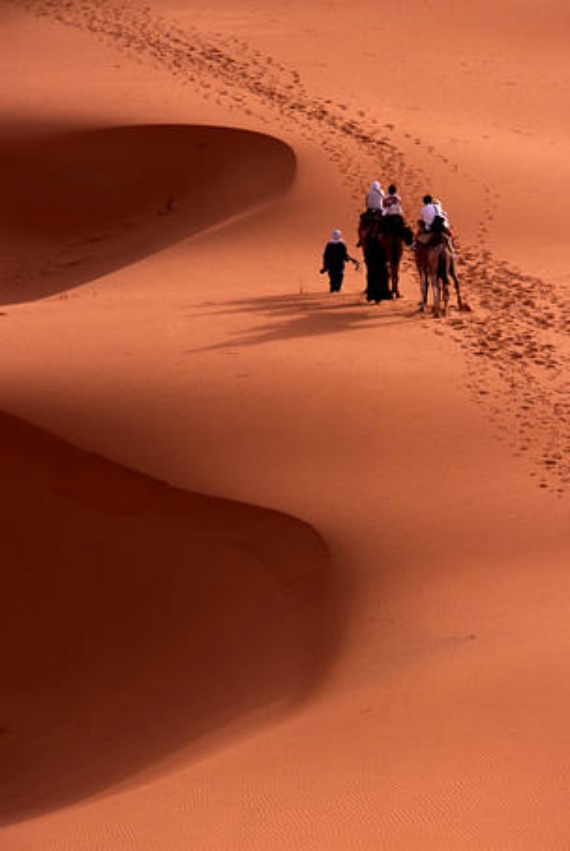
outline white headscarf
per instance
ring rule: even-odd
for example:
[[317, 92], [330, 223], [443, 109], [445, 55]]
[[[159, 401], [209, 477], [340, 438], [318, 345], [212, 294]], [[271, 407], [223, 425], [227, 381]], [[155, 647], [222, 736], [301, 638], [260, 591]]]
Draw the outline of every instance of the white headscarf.
[[332, 240], [333, 242], [337, 242], [342, 241], [342, 231], [339, 229], [334, 229], [332, 232]]

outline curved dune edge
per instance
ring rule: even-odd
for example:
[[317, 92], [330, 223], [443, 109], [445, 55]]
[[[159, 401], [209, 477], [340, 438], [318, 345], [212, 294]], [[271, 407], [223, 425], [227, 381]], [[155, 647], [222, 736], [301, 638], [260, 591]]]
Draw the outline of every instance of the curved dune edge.
[[313, 528], [290, 516], [252, 506], [185, 492], [73, 447], [9, 415], [0, 414], [0, 463], [4, 487], [3, 590], [0, 607], [3, 689], [0, 741], [0, 823], [8, 824], [107, 790], [179, 752], [187, 759], [217, 745], [236, 721], [258, 726], [290, 710], [312, 690], [331, 662], [339, 636], [338, 601], [326, 547]]
[[[55, 0], [11, 0], [11, 5], [99, 38], [125, 57], [136, 43], [138, 60], [157, 64], [179, 83], [188, 83], [206, 99], [214, 90], [219, 103], [242, 109], [245, 95], [249, 113], [270, 114], [275, 127], [284, 119], [296, 130], [318, 140], [319, 147], [350, 176], [347, 186], [356, 204], [362, 201], [360, 188], [370, 179], [372, 161], [380, 174], [398, 174], [403, 195], [420, 199], [426, 191], [426, 175], [415, 152], [410, 157], [410, 145], [401, 146], [407, 137], [415, 147], [423, 143], [411, 133], [395, 133], [395, 124], [380, 121], [377, 116], [330, 98], [323, 99], [305, 86], [297, 73], [247, 45], [204, 32], [186, 22], [157, 14], [160, 2], [144, 7], [109, 0], [71, 5]], [[495, 215], [487, 209], [497, 187], [480, 172], [475, 179], [483, 191], [479, 201], [485, 213], [477, 223], [476, 239], [469, 243], [462, 238], [458, 264], [464, 297], [475, 310], [471, 315], [456, 313], [446, 325], [446, 333], [464, 350], [473, 397], [494, 423], [498, 433], [509, 432], [509, 449], [530, 459], [539, 488], [563, 496], [570, 482], [570, 465], [567, 460], [569, 409], [565, 400], [566, 348], [570, 314], [564, 290], [547, 279], [528, 273], [493, 251], [486, 235]], [[511, 159], [508, 134], [505, 142], [499, 134], [496, 163]], [[445, 163], [445, 182], [458, 167], [450, 153], [435, 154]], [[465, 211], [477, 202], [470, 192], [454, 199]], [[53, 261], [59, 276], [70, 274], [65, 263], [78, 263], [76, 254], [70, 260]], [[508, 6], [497, 11], [496, 21], [510, 27]], [[415, 93], [417, 76], [412, 75], [412, 88]], [[436, 123], [433, 129], [434, 139], [440, 133]], [[537, 423], [548, 424], [548, 429], [537, 428]], [[431, 135], [427, 125], [423, 142]], [[266, 76], [268, 60], [271, 64], [271, 74]], [[520, 233], [518, 222], [512, 233]], [[445, 36], [440, 45], [445, 52]]]
[[5, 124], [0, 134], [0, 181], [3, 187], [0, 203], [0, 226], [9, 240], [9, 252], [2, 265], [7, 269], [0, 285], [0, 304], [12, 304], [42, 298], [75, 287], [141, 259], [176, 242], [253, 209], [286, 191], [294, 179], [297, 164], [293, 150], [279, 139], [261, 133], [225, 127], [189, 125], [149, 125], [97, 128], [93, 129]]
[[[321, 412], [339, 410], [341, 433], [351, 437], [345, 460], [324, 451], [320, 478], [318, 446], [328, 439], [306, 409], [285, 398], [292, 417], [277, 424], [272, 462], [284, 457], [283, 493], [298, 495], [295, 463], [300, 457], [324, 498], [313, 516], [332, 530], [346, 512], [337, 540], [362, 591], [353, 620], [354, 638], [335, 686], [309, 710], [266, 735], [144, 789], [11, 827], [4, 838], [11, 851], [111, 848], [117, 851], [260, 848], [309, 846], [330, 849], [379, 844], [396, 851], [474, 848], [535, 849], [565, 846], [568, 822], [563, 790], [568, 764], [564, 712], [568, 704], [564, 675], [568, 646], [564, 607], [566, 578], [563, 535], [553, 546], [552, 499], [541, 503], [526, 490], [523, 479], [478, 437], [478, 413], [463, 405], [462, 380], [450, 382], [442, 348], [439, 358], [425, 334], [435, 369], [416, 385], [399, 373], [391, 383], [368, 381], [367, 361], [396, 366], [404, 353], [378, 325], [379, 335], [354, 346], [355, 333], [337, 338], [343, 365], [351, 361], [364, 380], [349, 383], [331, 346], [322, 374], [317, 370], [316, 345], [306, 347], [296, 364], [290, 349], [274, 347], [276, 366], [287, 363], [289, 389], [308, 390], [311, 380], [330, 376], [328, 399], [314, 395]], [[317, 27], [299, 39], [299, 49], [335, 63], [362, 80], [362, 28], [354, 27], [359, 52], [351, 51], [345, 17], [318, 14], [311, 9]], [[402, 27], [410, 43], [397, 59], [418, 61], [412, 89], [436, 92], [424, 75], [441, 63], [426, 62], [422, 45], [440, 28], [444, 55], [452, 69], [450, 30], [428, 9], [434, 28]], [[506, 387], [484, 377], [485, 364], [502, 366], [533, 318], [520, 318], [510, 343], [494, 332], [512, 330], [510, 321], [499, 328], [476, 309], [473, 316], [483, 341], [501, 338], [500, 344], [476, 355], [482, 387]], [[25, 325], [29, 311], [14, 311], [14, 324], [22, 337], [51, 313], [79, 317], [85, 304], [78, 298], [76, 305], [39, 305], [36, 322]], [[307, 445], [307, 455], [283, 452], [283, 438], [293, 417], [307, 421], [315, 436]], [[316, 51], [315, 36], [335, 17], [346, 30], [346, 38], [327, 42], [343, 46], [344, 61], [339, 63], [339, 51]], [[495, 267], [487, 266], [488, 278], [480, 287], [500, 303], [517, 282], [508, 273], [497, 285]], [[267, 299], [280, 285], [272, 278], [245, 296]], [[444, 116], [432, 108], [433, 141], [446, 133]], [[160, 416], [163, 424], [181, 409], [175, 391]], [[255, 495], [262, 464], [251, 464], [247, 484]], [[378, 37], [386, 47], [396, 29], [384, 18]], [[416, 418], [407, 415], [422, 387], [427, 397]], [[157, 401], [151, 386], [136, 412], [144, 423], [147, 403]], [[216, 406], [205, 404], [199, 408], [205, 422], [215, 422]], [[117, 424], [122, 425], [130, 399], [117, 403]], [[175, 264], [154, 265], [153, 284]], [[323, 183], [320, 212], [325, 217], [330, 196]], [[415, 449], [430, 462], [421, 474], [414, 457]], [[480, 252], [469, 261], [476, 284]], [[61, 416], [80, 410], [72, 396]], [[208, 440], [212, 461], [223, 441]], [[203, 291], [208, 294], [215, 276], [207, 271]], [[238, 456], [234, 428], [226, 442]], [[158, 389], [165, 349], [154, 373]], [[516, 314], [505, 302], [501, 322]], [[186, 286], [186, 265], [181, 263], [180, 289]], [[365, 440], [358, 440], [360, 423], [369, 430]], [[254, 375], [253, 387], [263, 391], [261, 376]], [[525, 25], [510, 33], [515, 45]], [[219, 302], [235, 298], [228, 287]], [[268, 17], [260, 5], [260, 30]], [[87, 366], [90, 354], [75, 352]], [[308, 239], [299, 246], [310, 258]], [[51, 387], [45, 382], [43, 398], [49, 399]], [[35, 339], [37, 350], [50, 334]], [[329, 73], [330, 89], [340, 77]], [[457, 463], [460, 451], [469, 463]], [[485, 180], [483, 165], [475, 176]], [[530, 304], [529, 315], [541, 319]], [[268, 346], [256, 361], [264, 362]]]

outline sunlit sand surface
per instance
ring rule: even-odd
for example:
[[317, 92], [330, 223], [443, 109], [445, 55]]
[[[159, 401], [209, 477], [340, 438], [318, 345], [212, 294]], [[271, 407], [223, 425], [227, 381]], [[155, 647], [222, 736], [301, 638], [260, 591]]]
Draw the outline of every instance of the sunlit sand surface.
[[[4, 851], [230, 851], [259, 849], [433, 851], [562, 851], [568, 847], [569, 703], [568, 552], [570, 260], [566, 235], [568, 103], [567, 10], [559, 1], [533, 8], [505, 0], [450, 7], [437, 1], [382, 8], [368, 0], [347, 6], [318, 2], [119, 3], [112, 1], [8, 0], [2, 6], [0, 173], [2, 404], [0, 455], [4, 552], [2, 610], [3, 685], [0, 709], [0, 848]], [[453, 302], [445, 318], [418, 315], [419, 288], [411, 251], [404, 256], [400, 301], [365, 304], [363, 271], [347, 269], [341, 293], [332, 296], [320, 271], [323, 244], [340, 227], [353, 256], [365, 190], [375, 180], [396, 183], [412, 225], [426, 191], [441, 197], [452, 223], [466, 313]]]

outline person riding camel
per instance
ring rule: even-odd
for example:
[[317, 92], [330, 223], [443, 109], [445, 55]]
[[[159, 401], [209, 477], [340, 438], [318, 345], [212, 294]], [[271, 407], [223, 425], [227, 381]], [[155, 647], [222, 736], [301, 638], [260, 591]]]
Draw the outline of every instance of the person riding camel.
[[419, 216], [419, 220], [423, 225], [425, 231], [429, 231], [430, 228], [436, 216], [441, 215], [441, 209], [434, 201], [431, 195], [429, 193], [423, 197], [423, 205], [420, 210]]
[[384, 194], [379, 181], [373, 181], [368, 192], [367, 192], [365, 201], [366, 211], [376, 215], [383, 215], [383, 204]]
[[452, 236], [447, 215], [444, 211], [438, 199], [434, 200], [430, 193], [423, 197], [423, 205], [420, 210], [418, 222], [418, 229], [415, 236], [415, 241], [421, 244], [426, 245], [432, 242], [435, 234], [442, 234], [447, 237], [451, 248], [451, 238]]
[[401, 198], [397, 193], [397, 188], [395, 184], [390, 184], [388, 191], [383, 200], [383, 213], [384, 217], [383, 221], [384, 231], [388, 233], [392, 233], [403, 234], [405, 226], [403, 210]]
[[[461, 309], [470, 309], [462, 299], [460, 292], [460, 283], [457, 276], [455, 266], [455, 248], [453, 242], [453, 234], [449, 222], [449, 218], [442, 205], [440, 200], [432, 198], [429, 194], [423, 197], [423, 206], [420, 211], [417, 230], [411, 247], [418, 250], [425, 249], [433, 245], [444, 243], [450, 252], [448, 273], [453, 281], [457, 295], [458, 304]], [[448, 287], [447, 275], [444, 271], [443, 275], [444, 285]]]
[[342, 286], [344, 275], [344, 270], [346, 262], [351, 262], [357, 271], [359, 267], [359, 261], [349, 255], [346, 244], [342, 237], [342, 233], [340, 229], [333, 229], [331, 238], [326, 244], [323, 253], [322, 267], [320, 270], [320, 274], [328, 273], [330, 286], [330, 292], [340, 292]]
[[448, 218], [447, 214], [443, 208], [441, 201], [436, 198], [433, 201], [433, 203], [439, 211], [438, 215], [443, 219], [443, 224], [444, 228], [448, 230], [451, 236], [451, 229]]
[[397, 192], [397, 188], [395, 184], [391, 184], [388, 188], [388, 192], [385, 196], [383, 200], [384, 215], [391, 216], [401, 216], [403, 219], [403, 211], [401, 199]]

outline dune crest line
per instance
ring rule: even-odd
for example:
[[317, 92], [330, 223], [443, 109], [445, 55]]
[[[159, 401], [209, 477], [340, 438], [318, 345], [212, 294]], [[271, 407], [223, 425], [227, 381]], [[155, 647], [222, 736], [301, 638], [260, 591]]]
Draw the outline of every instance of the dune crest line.
[[[570, 301], [550, 282], [528, 275], [495, 256], [486, 248], [482, 219], [479, 244], [462, 243], [458, 264], [468, 300], [475, 309], [471, 316], [458, 316], [442, 326], [465, 354], [473, 399], [483, 407], [502, 437], [503, 430], [515, 437], [508, 439], [508, 450], [525, 455], [540, 488], [565, 493], [570, 481], [570, 406], [566, 376], [570, 361], [564, 344], [570, 327]], [[341, 177], [356, 205], [361, 193], [354, 187], [366, 184], [372, 169], [398, 175], [404, 193], [422, 197], [427, 175], [409, 163], [391, 139], [386, 125], [355, 115], [343, 104], [310, 96], [299, 75], [236, 38], [224, 39], [155, 15], [144, 4], [83, 1], [72, 5], [62, 0], [10, 0], [13, 4], [34, 13], [89, 32], [127, 54], [158, 63], [183, 82], [191, 83], [204, 99], [212, 96], [211, 80], [217, 101], [263, 119], [263, 109], [278, 111], [281, 120], [292, 122], [302, 137], [315, 140], [338, 167]]]
[[[296, 176], [296, 158], [291, 148], [271, 135], [234, 128], [176, 124], [97, 127], [91, 129], [46, 125], [42, 130], [6, 123], [0, 132], [0, 180], [4, 188], [0, 200], [0, 227], [9, 238], [3, 252], [0, 303], [5, 305], [47, 297], [95, 279], [175, 243], [238, 216], [248, 214], [287, 190]], [[21, 190], [30, 180], [34, 187], [33, 193]]]
[[327, 547], [313, 527], [289, 515], [243, 503], [186, 492], [77, 448], [13, 416], [0, 412], [0, 467], [4, 483], [3, 587], [0, 604], [0, 629], [3, 678], [0, 729], [0, 824], [23, 820], [136, 780], [170, 769], [174, 759], [185, 763], [292, 711], [316, 689], [335, 655], [341, 630], [339, 602]]

